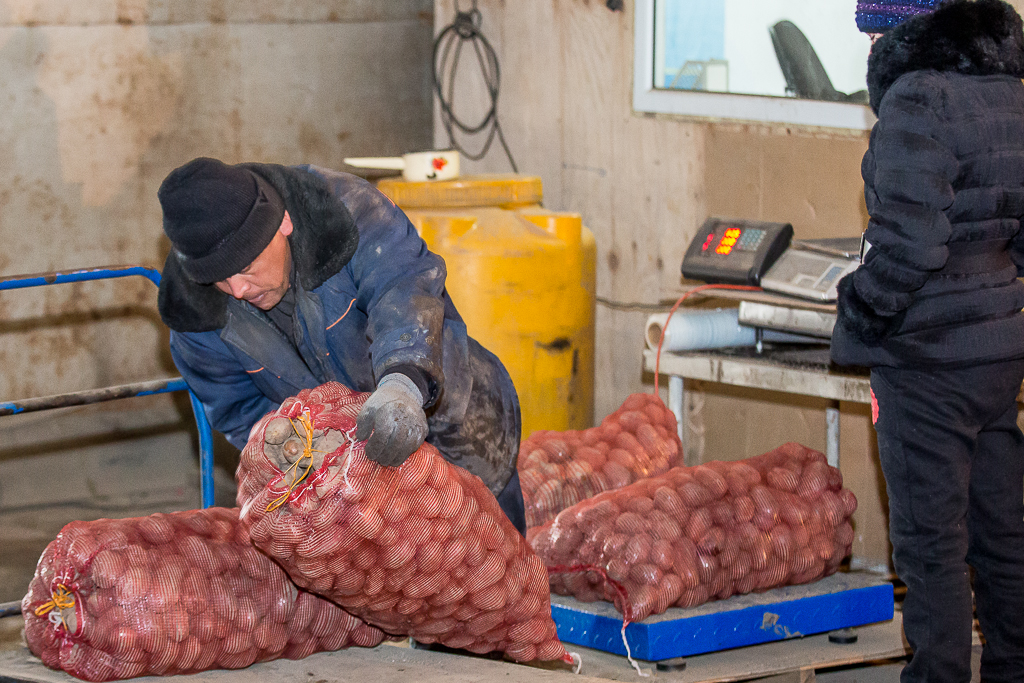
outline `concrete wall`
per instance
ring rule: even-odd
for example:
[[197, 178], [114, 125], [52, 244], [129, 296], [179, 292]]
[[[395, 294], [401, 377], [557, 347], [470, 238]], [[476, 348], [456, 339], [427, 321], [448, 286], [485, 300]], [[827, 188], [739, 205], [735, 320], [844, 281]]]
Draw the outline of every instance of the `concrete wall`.
[[[201, 154], [235, 162], [313, 163], [340, 169], [344, 156], [399, 154], [431, 145], [429, 58], [433, 21], [431, 0], [0, 0], [0, 276], [122, 263], [161, 267], [167, 251], [156, 190], [169, 170]], [[104, 386], [176, 374], [166, 349], [167, 332], [156, 314], [156, 288], [141, 278], [0, 293], [0, 400]], [[59, 427], [56, 414], [0, 422], [0, 431], [17, 430], [17, 439], [4, 439], [0, 464], [11, 467], [28, 454], [58, 454], [75, 447], [74, 440], [97, 431], [76, 418]], [[124, 400], [107, 406], [115, 414], [144, 411], [148, 418], [126, 417], [125, 438], [151, 427], [161, 433], [192, 426], [187, 402]], [[166, 449], [191, 463], [188, 437], [166, 443]], [[31, 440], [48, 445], [45, 449], [26, 447]], [[84, 483], [67, 497], [89, 492]]]

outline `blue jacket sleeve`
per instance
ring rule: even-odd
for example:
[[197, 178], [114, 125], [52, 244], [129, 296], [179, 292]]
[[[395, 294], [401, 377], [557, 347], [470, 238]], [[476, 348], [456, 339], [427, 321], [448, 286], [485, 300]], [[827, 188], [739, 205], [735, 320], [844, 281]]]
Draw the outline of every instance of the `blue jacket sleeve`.
[[267, 413], [277, 409], [278, 405], [262, 394], [239, 363], [215, 332], [183, 333], [172, 331], [170, 339], [171, 353], [176, 366], [190, 388], [203, 405], [207, 417], [212, 427], [223, 434], [230, 443], [241, 450], [246, 444], [252, 426]]
[[367, 332], [375, 381], [391, 371], [415, 369], [423, 373], [428, 385], [424, 405], [428, 407], [436, 401], [443, 389], [443, 331], [447, 298], [445, 287], [447, 273], [444, 260], [429, 250], [406, 215], [388, 198], [367, 182], [356, 177], [316, 168], [312, 170], [323, 177], [342, 200], [352, 215], [359, 230], [359, 245], [353, 257], [346, 267], [357, 288], [356, 306], [367, 315]]

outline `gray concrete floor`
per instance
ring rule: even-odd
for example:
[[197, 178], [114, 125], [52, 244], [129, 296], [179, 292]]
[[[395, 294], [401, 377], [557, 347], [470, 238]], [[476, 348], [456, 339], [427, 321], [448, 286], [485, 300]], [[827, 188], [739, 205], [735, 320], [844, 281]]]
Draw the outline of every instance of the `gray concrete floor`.
[[[827, 683], [897, 683], [902, 665], [892, 659], [901, 653], [900, 620], [857, 628], [860, 637], [855, 645], [831, 644], [824, 634], [687, 658], [684, 670], [658, 671], [651, 662], [637, 662], [643, 671], [666, 683], [755, 680], [777, 683], [807, 683], [818, 678]], [[562, 663], [528, 665], [408, 648], [406, 643], [388, 644], [369, 649], [357, 648], [331, 653], [322, 653], [297, 662], [285, 661], [264, 663], [239, 671], [213, 671], [196, 674], [186, 679], [195, 683], [249, 683], [255, 681], [308, 681], [312, 683], [359, 680], [358, 676], [376, 681], [405, 681], [414, 670], [416, 680], [431, 683], [467, 683], [549, 681], [571, 673]], [[69, 683], [75, 680], [65, 673], [48, 670], [23, 647], [21, 617], [0, 618], [0, 680], [39, 683]], [[565, 681], [635, 681], [641, 678], [624, 657], [570, 645], [568, 649], [581, 655], [584, 668], [579, 676]]]
[[[375, 682], [406, 681], [414, 671], [414, 680], [430, 683], [463, 683], [551, 681], [560, 680], [583, 683], [605, 681], [638, 681], [640, 677], [624, 658], [584, 648], [569, 647], [582, 656], [583, 666], [579, 676], [572, 676], [569, 667], [560, 663], [522, 664], [408, 648], [405, 643], [388, 643], [369, 649], [357, 648], [331, 653], [321, 653], [299, 661], [284, 660], [255, 665], [244, 670], [204, 672], [180, 679], [200, 683], [249, 683], [257, 681], [308, 681], [312, 683], [333, 683], [337, 681], [370, 680]], [[859, 653], [828, 643], [826, 636], [821, 635], [688, 658], [686, 669], [675, 671], [656, 670], [649, 662], [639, 662], [641, 670], [666, 683], [694, 683], [698, 681], [760, 680], [782, 683], [815, 681], [815, 671], [804, 664], [825, 659], [858, 658]], [[0, 619], [0, 680], [25, 681], [32, 683], [69, 683], [75, 679], [66, 674], [46, 669], [22, 645], [20, 631], [22, 623], [20, 617]], [[816, 674], [824, 681], [831, 683], [897, 683], [901, 665], [885, 661]], [[875, 632], [863, 633], [865, 641], [891, 639], [899, 623], [866, 628]], [[169, 679], [145, 678], [154, 681]]]

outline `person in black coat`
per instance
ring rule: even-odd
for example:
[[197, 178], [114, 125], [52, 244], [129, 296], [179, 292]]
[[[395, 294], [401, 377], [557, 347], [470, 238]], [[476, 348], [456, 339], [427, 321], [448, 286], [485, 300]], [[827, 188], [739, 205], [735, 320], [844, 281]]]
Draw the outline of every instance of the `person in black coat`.
[[864, 236], [869, 248], [860, 267], [840, 282], [837, 323], [831, 344], [834, 363], [870, 367], [874, 421], [889, 500], [889, 522], [895, 570], [908, 587], [903, 606], [904, 632], [915, 654], [903, 671], [902, 681], [969, 681], [972, 634], [972, 567], [977, 614], [985, 640], [980, 673], [983, 681], [1024, 681], [1024, 437], [1017, 426], [1017, 397], [1024, 375], [1024, 276], [1024, 83], [1024, 31], [1016, 10], [1000, 0], [950, 0], [931, 11], [924, 7], [861, 2], [857, 18], [862, 31], [881, 33], [867, 63], [870, 105], [878, 116], [862, 166], [869, 223]]

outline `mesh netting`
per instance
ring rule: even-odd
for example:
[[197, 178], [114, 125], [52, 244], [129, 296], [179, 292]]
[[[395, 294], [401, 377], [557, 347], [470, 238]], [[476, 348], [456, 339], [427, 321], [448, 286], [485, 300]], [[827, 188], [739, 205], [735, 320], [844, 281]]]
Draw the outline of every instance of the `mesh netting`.
[[579, 431], [536, 431], [521, 444], [518, 466], [526, 510], [527, 527], [536, 527], [552, 519], [562, 510], [604, 491], [620, 488], [640, 479], [660, 474], [682, 463], [682, 449], [677, 433], [676, 418], [656, 394], [637, 393], [629, 396], [618, 410], [606, 417], [598, 427]]
[[858, 504], [853, 493], [843, 488], [841, 471], [828, 465], [823, 454], [791, 442], [760, 456], [737, 462], [712, 462], [693, 468], [680, 467], [614, 491], [609, 491], [564, 510], [550, 523], [529, 531], [532, 546], [549, 567], [552, 591], [586, 601], [611, 600], [629, 621], [638, 621], [674, 606], [690, 607], [710, 600], [792, 584], [808, 583], [835, 572], [852, 547], [853, 531], [849, 519]]
[[324, 599], [296, 588], [283, 570], [253, 547], [235, 509], [214, 508], [139, 518], [69, 523], [43, 553], [22, 606], [27, 645], [45, 664], [89, 681], [106, 681], [144, 675], [186, 674], [216, 668], [234, 669], [277, 658], [299, 659], [311, 654], [356, 645], [371, 647], [382, 642], [386, 635]]
[[238, 472], [239, 500], [254, 543], [279, 562], [297, 583], [342, 605], [345, 609], [389, 633], [409, 635], [423, 643], [437, 643], [478, 653], [501, 651], [516, 661], [570, 659], [557, 638], [551, 615], [547, 570], [502, 512], [496, 500], [479, 478], [446, 462], [434, 448], [426, 443], [399, 467], [382, 467], [364, 457], [364, 443], [354, 440], [355, 416], [369, 394], [356, 394], [335, 382], [305, 390], [257, 423], [242, 454]]

